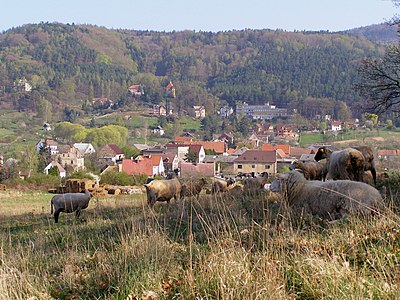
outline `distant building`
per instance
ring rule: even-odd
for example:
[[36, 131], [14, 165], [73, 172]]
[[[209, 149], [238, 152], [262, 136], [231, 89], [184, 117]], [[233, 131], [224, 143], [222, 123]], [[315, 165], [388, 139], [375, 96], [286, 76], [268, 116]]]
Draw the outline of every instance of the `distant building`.
[[204, 118], [206, 115], [205, 107], [203, 106], [193, 106], [194, 112], [195, 119], [196, 118]]
[[172, 82], [170, 81], [166, 87], [165, 88], [165, 96], [175, 98], [176, 96], [176, 89]]
[[143, 89], [140, 84], [136, 84], [134, 85], [130, 85], [132, 86], [128, 87], [128, 90], [133, 96], [138, 97], [142, 96], [144, 93]]
[[248, 105], [245, 101], [242, 105], [237, 105], [236, 110], [236, 114], [237, 116], [242, 115], [244, 115], [250, 118], [255, 119], [259, 119], [270, 120], [276, 118], [288, 117], [289, 116], [288, 111], [287, 109], [279, 108], [278, 108], [274, 105], [270, 105], [269, 101], [266, 104], [262, 105]]
[[92, 144], [90, 143], [74, 143], [73, 146], [79, 150], [82, 156], [89, 154], [92, 154], [96, 152], [96, 151]]
[[218, 112], [218, 114], [222, 117], [227, 118], [234, 114], [234, 111], [232, 107], [229, 107], [225, 106], [221, 108]]
[[266, 172], [270, 175], [275, 175], [277, 171], [277, 150], [270, 151], [254, 150], [248, 150], [244, 152], [244, 153], [234, 160], [234, 174], [243, 173], [247, 174], [250, 173], [258, 174]]

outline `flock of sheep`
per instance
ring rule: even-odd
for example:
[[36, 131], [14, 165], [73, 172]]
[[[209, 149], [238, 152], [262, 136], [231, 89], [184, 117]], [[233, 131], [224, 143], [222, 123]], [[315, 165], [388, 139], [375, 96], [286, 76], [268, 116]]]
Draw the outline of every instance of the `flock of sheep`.
[[316, 215], [322, 218], [334, 220], [352, 213], [360, 213], [364, 215], [368, 215], [376, 212], [383, 207], [383, 200], [381, 195], [375, 187], [376, 183], [377, 174], [374, 163], [374, 156], [372, 148], [367, 146], [360, 146], [337, 151], [333, 151], [324, 147], [319, 148], [315, 156], [315, 161], [305, 163], [297, 162], [292, 163], [292, 171], [279, 176], [271, 185], [269, 190], [281, 193], [295, 210]]
[[[366, 145], [337, 151], [333, 151], [324, 147], [319, 148], [315, 156], [315, 161], [303, 163], [298, 161], [293, 162], [291, 166], [292, 171], [277, 175], [276, 179], [270, 185], [270, 191], [280, 193], [290, 206], [305, 213], [313, 214], [325, 219], [338, 219], [349, 213], [359, 212], [365, 214], [376, 212], [383, 205], [383, 200], [380, 194], [373, 185], [376, 185], [376, 172], [374, 164], [374, 157], [372, 149]], [[204, 177], [194, 180], [185, 180], [172, 175], [169, 179], [152, 180], [144, 184], [147, 196], [147, 203], [152, 208], [157, 201], [169, 203], [172, 198], [176, 200], [194, 196], [198, 197], [208, 182]], [[257, 177], [251, 178], [245, 178], [239, 181], [214, 178], [209, 193], [234, 193], [264, 188], [269, 179], [266, 172]], [[55, 223], [57, 223], [60, 212], [75, 213], [78, 218], [81, 210], [87, 208], [91, 197], [90, 193], [86, 190], [85, 194], [79, 193], [69, 193], [54, 196], [51, 201], [51, 213], [53, 213], [53, 205], [55, 210], [54, 215]]]

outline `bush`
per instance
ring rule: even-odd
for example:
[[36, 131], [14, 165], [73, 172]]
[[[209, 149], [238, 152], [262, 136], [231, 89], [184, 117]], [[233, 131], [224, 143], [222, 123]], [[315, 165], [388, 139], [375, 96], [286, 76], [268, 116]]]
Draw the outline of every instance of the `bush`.
[[133, 177], [124, 172], [119, 173], [111, 171], [107, 172], [101, 176], [101, 179], [100, 183], [105, 184], [118, 185], [122, 185], [127, 186], [134, 185], [134, 182]]
[[92, 175], [89, 174], [84, 171], [76, 171], [78, 172], [73, 172], [69, 177], [68, 175], [68, 179], [88, 179], [92, 180], [94, 179]]

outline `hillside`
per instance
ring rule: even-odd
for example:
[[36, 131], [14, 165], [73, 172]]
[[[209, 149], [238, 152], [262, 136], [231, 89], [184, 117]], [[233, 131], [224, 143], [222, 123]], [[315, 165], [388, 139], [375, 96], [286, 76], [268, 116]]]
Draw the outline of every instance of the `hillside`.
[[[279, 30], [244, 30], [213, 33], [188, 31], [176, 32], [164, 32], [121, 30], [114, 30], [88, 25], [68, 25], [56, 23], [42, 23], [14, 28], [0, 34], [0, 107], [33, 112], [45, 119], [61, 119], [65, 107], [81, 112], [88, 112], [93, 98], [105, 97], [116, 102], [115, 108], [139, 104], [127, 94], [127, 87], [133, 84], [141, 84], [145, 92], [140, 103], [149, 104], [165, 101], [162, 87], [172, 80], [177, 88], [177, 95], [172, 104], [176, 112], [183, 114], [193, 105], [205, 105], [207, 110], [211, 111], [226, 101], [233, 106], [236, 100], [246, 101], [251, 104], [271, 102], [279, 106], [298, 108], [300, 112], [307, 113], [301, 106], [305, 99], [322, 100], [328, 99], [346, 102], [348, 106], [354, 107], [361, 97], [352, 89], [357, 76], [357, 65], [365, 56], [380, 56], [383, 52], [383, 46], [369, 40], [363, 36], [344, 33], [312, 32], [286, 32]], [[25, 79], [34, 89], [28, 93], [17, 87]]]

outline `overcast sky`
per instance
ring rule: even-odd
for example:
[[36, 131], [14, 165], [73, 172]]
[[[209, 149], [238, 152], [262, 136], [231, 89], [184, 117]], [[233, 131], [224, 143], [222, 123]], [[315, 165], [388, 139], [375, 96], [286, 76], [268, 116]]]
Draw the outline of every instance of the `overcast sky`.
[[16, 1], [4, 0], [0, 9], [0, 31], [30, 23], [54, 22], [97, 25], [117, 29], [127, 29], [165, 31], [179, 30], [214, 31], [238, 30], [247, 28], [254, 29], [282, 29], [287, 31], [300, 30], [320, 30], [339, 31], [374, 24], [378, 24], [389, 20], [399, 11], [390, 0], [252, 0], [243, 1], [233, 0], [95, 0], [66, 0], [62, 1], [50, 0], [22, 0]]

